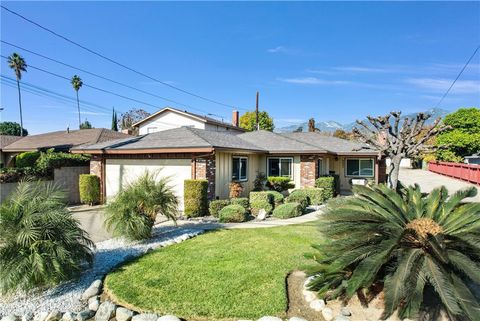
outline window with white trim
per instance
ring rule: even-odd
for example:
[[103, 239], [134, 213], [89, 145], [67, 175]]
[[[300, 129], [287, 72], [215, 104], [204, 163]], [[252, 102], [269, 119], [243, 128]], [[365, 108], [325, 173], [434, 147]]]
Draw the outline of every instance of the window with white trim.
[[233, 157], [232, 160], [232, 180], [237, 181], [245, 181], [248, 179], [247, 176], [248, 158], [246, 157]]
[[346, 176], [355, 177], [374, 177], [374, 160], [369, 158], [370, 159], [364, 158], [346, 158]]
[[288, 177], [292, 178], [293, 177], [292, 172], [293, 174], [293, 158], [289, 157], [290, 158], [276, 157], [269, 157], [267, 160], [267, 175], [270, 176], [277, 176]]

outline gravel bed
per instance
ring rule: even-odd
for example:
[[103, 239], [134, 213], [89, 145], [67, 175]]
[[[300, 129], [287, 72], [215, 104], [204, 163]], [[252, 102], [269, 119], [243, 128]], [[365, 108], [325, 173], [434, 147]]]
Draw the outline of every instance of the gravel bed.
[[63, 312], [80, 312], [87, 304], [80, 302], [81, 294], [87, 289], [94, 280], [101, 279], [110, 271], [121, 263], [133, 258], [141, 255], [153, 249], [170, 245], [181, 242], [204, 232], [204, 230], [199, 228], [189, 228], [157, 226], [154, 228], [152, 238], [146, 241], [138, 242], [129, 242], [122, 238], [115, 238], [105, 241], [97, 243], [96, 248], [93, 266], [84, 271], [77, 280], [62, 284], [48, 290], [32, 292], [27, 294], [20, 292], [6, 296], [0, 296], [0, 317], [12, 314], [20, 316], [30, 313], [46, 312], [56, 310]]

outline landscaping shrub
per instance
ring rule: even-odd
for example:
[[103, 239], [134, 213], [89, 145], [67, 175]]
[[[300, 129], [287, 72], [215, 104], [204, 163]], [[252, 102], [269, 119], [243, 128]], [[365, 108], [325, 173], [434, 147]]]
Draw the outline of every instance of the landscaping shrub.
[[241, 183], [239, 182], [231, 182], [229, 185], [229, 197], [232, 198], [239, 198], [243, 190], [243, 187]]
[[253, 183], [254, 186], [253, 191], [263, 191], [265, 188], [266, 178], [267, 180], [265, 173], [261, 172], [257, 172], [256, 178], [255, 179]]
[[246, 211], [250, 210], [249, 209], [249, 199], [247, 198], [233, 198], [231, 199], [230, 200], [230, 204], [235, 205], [239, 205], [245, 208]]
[[40, 156], [36, 162], [36, 166], [39, 170], [47, 172], [53, 172], [53, 169], [62, 167], [71, 166], [88, 166], [90, 161], [90, 157], [80, 154], [73, 154], [61, 152], [54, 152], [52, 148], [46, 152], [42, 152]]
[[219, 215], [219, 222], [225, 223], [244, 222], [246, 219], [246, 210], [240, 205], [229, 205], [220, 210]]
[[37, 160], [40, 156], [40, 152], [36, 151], [33, 151], [29, 152], [25, 152], [18, 154], [15, 158], [15, 166], [19, 168], [30, 167], [34, 167]]
[[7, 183], [18, 182], [22, 180], [36, 180], [47, 179], [51, 176], [35, 167], [15, 168], [17, 167], [10, 168], [8, 167], [0, 169], [0, 183]]
[[226, 206], [230, 205], [230, 201], [228, 200], [214, 200], [209, 202], [209, 213], [214, 217], [218, 217], [219, 213], [220, 210]]
[[269, 214], [272, 212], [273, 208], [273, 196], [271, 193], [267, 192], [250, 192], [250, 198], [249, 198], [251, 210], [253, 215], [257, 215], [260, 209], [265, 209], [265, 211]]
[[82, 203], [92, 205], [99, 203], [100, 199], [100, 181], [98, 176], [89, 174], [81, 174], [79, 177], [79, 189], [80, 199]]
[[314, 280], [308, 284], [310, 289], [317, 290], [321, 298], [347, 300], [357, 293], [369, 291], [373, 285], [383, 284], [385, 308], [381, 320], [387, 319], [397, 311], [399, 319], [416, 319], [420, 310], [428, 310], [430, 315], [438, 315], [440, 309], [444, 309], [455, 320], [480, 320], [480, 294], [471, 291], [480, 285], [480, 239], [480, 203], [465, 203], [463, 199], [477, 195], [475, 187], [464, 189], [449, 197], [446, 187], [435, 188], [430, 194], [422, 194], [418, 185], [395, 191], [382, 184], [371, 187], [353, 186], [354, 196], [339, 201], [335, 199], [328, 203], [327, 211], [320, 217], [321, 244], [314, 246], [322, 252], [314, 256], [319, 264], [317, 269], [313, 270]]
[[282, 204], [275, 208], [273, 212], [273, 216], [279, 218], [284, 219], [296, 217], [302, 215], [302, 205], [298, 203], [292, 202], [293, 203], [288, 203]]
[[208, 207], [208, 180], [198, 180], [190, 179], [184, 181], [184, 212], [185, 216], [190, 217], [198, 217], [207, 215]]
[[289, 177], [273, 176], [269, 176], [267, 179], [267, 185], [269, 188], [278, 192], [282, 192], [294, 187], [295, 186], [291, 183], [291, 179]]
[[302, 190], [304, 191], [304, 192], [308, 198], [309, 205], [319, 205], [325, 202], [324, 188], [306, 188]]
[[0, 289], [3, 293], [15, 290], [26, 290], [36, 287], [51, 286], [79, 275], [85, 269], [84, 262], [92, 264], [93, 258], [92, 249], [94, 245], [85, 233], [80, 227], [79, 223], [66, 208], [65, 195], [56, 185], [39, 182], [23, 182], [19, 183], [15, 191], [0, 206]]
[[106, 207], [105, 227], [116, 236], [123, 236], [131, 240], [139, 240], [149, 238], [158, 213], [171, 219], [175, 220], [177, 215], [179, 202], [172, 189], [167, 178], [157, 179], [156, 175], [146, 172], [136, 181], [128, 185], [121, 191], [117, 195]]
[[336, 192], [336, 187], [335, 178], [332, 176], [322, 176], [324, 177], [320, 177], [315, 180], [315, 187], [324, 189], [323, 190], [323, 196], [324, 200], [326, 200], [334, 197]]
[[268, 194], [272, 195], [273, 202], [274, 206], [276, 206], [282, 204], [284, 200], [284, 197], [282, 193], [275, 191], [267, 191]]
[[285, 203], [299, 203], [303, 212], [304, 212], [309, 204], [309, 200], [307, 195], [303, 189], [297, 189], [292, 192], [286, 199], [285, 197]]

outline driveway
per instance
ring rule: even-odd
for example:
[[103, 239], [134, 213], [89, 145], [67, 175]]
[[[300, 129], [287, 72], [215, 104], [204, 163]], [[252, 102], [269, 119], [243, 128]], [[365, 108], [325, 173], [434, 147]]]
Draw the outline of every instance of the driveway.
[[472, 186], [476, 187], [478, 192], [476, 196], [472, 198], [467, 198], [466, 201], [473, 202], [480, 202], [480, 187], [476, 185], [450, 177], [419, 169], [400, 168], [399, 179], [404, 185], [412, 185], [416, 183], [420, 185], [422, 192], [429, 192], [435, 188], [443, 185], [446, 187], [450, 195], [461, 189]]

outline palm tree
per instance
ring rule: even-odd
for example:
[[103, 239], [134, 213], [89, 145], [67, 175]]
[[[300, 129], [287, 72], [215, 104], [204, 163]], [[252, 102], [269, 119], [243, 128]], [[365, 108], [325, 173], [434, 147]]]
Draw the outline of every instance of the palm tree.
[[74, 75], [71, 80], [71, 83], [73, 87], [76, 92], [77, 104], [78, 111], [79, 129], [81, 129], [81, 119], [80, 112], [79, 99], [78, 92], [81, 87], [82, 87], [83, 83], [81, 79], [78, 75]]
[[328, 210], [320, 219], [320, 228], [327, 241], [317, 246], [321, 254], [315, 258], [319, 264], [313, 280], [308, 286], [327, 299], [339, 298], [348, 299], [357, 294], [361, 300], [366, 299], [365, 290], [369, 293], [383, 286], [385, 306], [382, 321], [397, 311], [400, 318], [428, 317], [432, 320], [439, 312], [439, 308], [443, 308], [451, 320], [480, 320], [480, 294], [473, 288], [480, 285], [480, 203], [462, 203], [464, 198], [474, 196], [477, 192], [474, 187], [459, 191], [449, 197], [445, 187], [436, 188], [428, 195], [422, 194], [418, 185], [404, 188], [397, 192], [384, 185], [371, 187], [355, 186], [353, 197], [332, 201]]
[[18, 92], [19, 107], [20, 115], [20, 136], [23, 136], [23, 119], [22, 112], [21, 97], [20, 82], [22, 74], [22, 72], [26, 72], [27, 70], [27, 65], [24, 59], [18, 54], [14, 53], [8, 57], [8, 63], [10, 68], [14, 70], [16, 76]]

